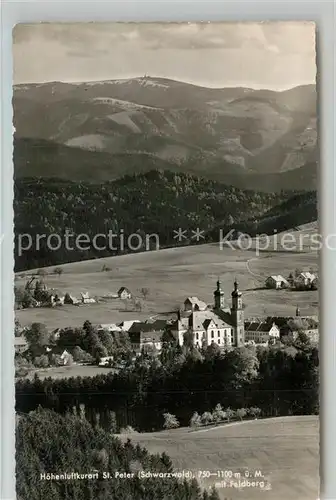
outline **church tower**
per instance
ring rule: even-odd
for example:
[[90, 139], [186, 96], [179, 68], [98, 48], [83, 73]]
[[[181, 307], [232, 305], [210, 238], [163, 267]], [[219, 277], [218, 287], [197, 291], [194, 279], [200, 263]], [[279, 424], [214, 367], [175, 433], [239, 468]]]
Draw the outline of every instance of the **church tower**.
[[224, 293], [221, 288], [221, 283], [219, 279], [217, 281], [217, 287], [215, 291], [214, 292], [214, 309], [217, 310], [223, 310], [225, 305], [224, 297]]
[[242, 298], [242, 294], [239, 290], [237, 280], [235, 280], [234, 285], [234, 289], [231, 295], [232, 299], [232, 303], [231, 314], [234, 327], [234, 342], [235, 346], [239, 347], [244, 345], [245, 341], [244, 320], [244, 316]]

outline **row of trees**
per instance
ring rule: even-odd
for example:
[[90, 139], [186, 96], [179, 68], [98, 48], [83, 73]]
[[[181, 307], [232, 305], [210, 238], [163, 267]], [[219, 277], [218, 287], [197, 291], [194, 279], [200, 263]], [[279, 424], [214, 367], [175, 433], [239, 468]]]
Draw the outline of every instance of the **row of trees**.
[[[201, 414], [194, 412], [189, 423], [190, 427], [194, 428], [223, 423], [228, 423], [234, 420], [242, 420], [247, 418], [254, 419], [258, 418], [261, 414], [260, 408], [253, 407], [249, 408], [239, 408], [235, 410], [229, 408], [223, 409], [222, 405], [219, 402], [212, 411], [207, 411]], [[163, 413], [164, 423], [163, 425], [164, 429], [171, 429], [178, 428], [180, 424], [176, 416], [170, 413]]]
[[19, 380], [16, 384], [16, 402], [18, 411], [27, 412], [40, 405], [62, 412], [84, 405], [87, 414], [96, 415], [93, 420], [108, 411], [116, 412], [117, 429], [129, 425], [140, 431], [148, 431], [163, 428], [162, 413], [174, 414], [182, 426], [188, 426], [192, 416], [196, 411], [202, 414], [219, 403], [225, 408], [238, 409], [255, 407], [260, 408], [261, 416], [272, 416], [302, 414], [313, 414], [319, 412], [319, 380], [318, 369], [319, 365], [318, 350], [308, 343], [299, 348], [278, 346], [241, 348], [206, 356], [194, 349], [186, 353], [177, 346], [165, 346], [159, 358], [150, 356], [137, 360], [126, 369], [116, 374], [109, 373], [91, 378], [73, 378], [62, 380], [45, 379]]

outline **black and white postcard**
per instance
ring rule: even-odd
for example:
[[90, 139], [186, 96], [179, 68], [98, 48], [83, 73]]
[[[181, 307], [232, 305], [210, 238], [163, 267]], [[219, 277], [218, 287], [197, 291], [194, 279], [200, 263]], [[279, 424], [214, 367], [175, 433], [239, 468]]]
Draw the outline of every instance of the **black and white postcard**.
[[322, 245], [318, 227], [317, 198], [318, 152], [315, 26], [313, 22], [203, 23], [64, 23], [18, 24], [13, 31], [13, 81], [15, 272], [15, 332], [16, 448], [16, 492], [19, 500], [317, 500], [319, 493], [319, 282], [318, 255]]

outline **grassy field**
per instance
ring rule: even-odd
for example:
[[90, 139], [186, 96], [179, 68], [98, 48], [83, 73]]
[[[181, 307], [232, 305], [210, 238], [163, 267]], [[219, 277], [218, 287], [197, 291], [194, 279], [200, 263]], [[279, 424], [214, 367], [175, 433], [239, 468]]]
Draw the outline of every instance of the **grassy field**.
[[74, 377], [91, 377], [102, 374], [106, 374], [112, 371], [116, 371], [112, 368], [93, 366], [87, 366], [74, 365], [70, 366], [65, 366], [53, 367], [45, 369], [35, 369], [29, 372], [28, 376], [23, 378], [32, 379], [36, 372], [41, 380], [50, 377], [54, 379], [60, 379]]
[[[141, 296], [139, 291], [143, 286], [150, 290], [148, 298], [143, 301], [142, 312], [127, 311], [124, 304], [118, 299], [111, 299], [83, 306], [68, 306], [52, 309], [48, 308], [32, 309], [17, 311], [16, 315], [23, 326], [36, 321], [44, 323], [50, 328], [81, 325], [86, 319], [94, 323], [111, 323], [134, 319], [139, 319], [167, 312], [177, 308], [188, 296], [197, 296], [208, 303], [212, 303], [216, 280], [220, 277], [227, 301], [230, 303], [234, 279], [236, 278], [243, 293], [243, 301], [246, 307], [244, 316], [287, 315], [295, 315], [296, 305], [300, 307], [302, 315], [318, 315], [318, 291], [300, 292], [280, 290], [267, 290], [257, 289], [264, 285], [265, 278], [272, 274], [281, 274], [285, 276], [297, 268], [308, 270], [312, 267], [317, 269], [317, 253], [308, 250], [300, 253], [295, 252], [275, 251], [263, 252], [257, 257], [254, 250], [236, 250], [229, 248], [220, 249], [218, 244], [203, 245], [175, 248], [73, 263], [61, 266], [64, 272], [60, 277], [50, 274], [44, 278], [46, 285], [80, 297], [80, 292], [89, 292], [91, 297], [102, 297], [110, 293], [114, 293], [122, 286], [128, 287], [134, 295]], [[16, 285], [25, 284], [26, 279], [17, 277]], [[101, 271], [104, 264], [112, 271]], [[51, 274], [53, 268], [47, 269]]]
[[[246, 470], [250, 475], [250, 482], [257, 471], [261, 471], [268, 488], [263, 490], [258, 487], [247, 487], [240, 490], [232, 487], [217, 488], [222, 499], [231, 500], [239, 499], [244, 500], [314, 500], [318, 499], [319, 479], [319, 426], [318, 417], [304, 416], [302, 417], [283, 417], [254, 421], [228, 424], [224, 426], [205, 430], [195, 431], [183, 429], [153, 433], [122, 435], [123, 439], [129, 437], [153, 453], [165, 451], [170, 456], [177, 471], [189, 470], [199, 477], [199, 471], [232, 471], [233, 475], [240, 473], [243, 479]], [[222, 480], [213, 477], [209, 479], [200, 481], [204, 487], [209, 487]]]

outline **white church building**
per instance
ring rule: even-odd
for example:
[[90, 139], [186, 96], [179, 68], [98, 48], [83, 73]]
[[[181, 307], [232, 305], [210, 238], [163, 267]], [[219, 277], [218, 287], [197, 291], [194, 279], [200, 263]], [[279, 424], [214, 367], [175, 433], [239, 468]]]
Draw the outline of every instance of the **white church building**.
[[222, 290], [220, 281], [218, 279], [216, 289], [214, 292], [214, 303], [212, 307], [195, 297], [189, 297], [185, 300], [183, 309], [179, 312], [177, 320], [173, 327], [172, 332], [177, 339], [180, 345], [183, 345], [187, 333], [192, 335], [193, 344], [197, 347], [203, 347], [208, 346], [214, 343], [220, 347], [239, 346], [243, 346], [245, 342], [244, 323], [244, 317], [242, 299], [242, 295], [238, 288], [238, 284], [235, 280], [234, 289], [231, 294], [231, 308], [225, 304], [224, 292]]

